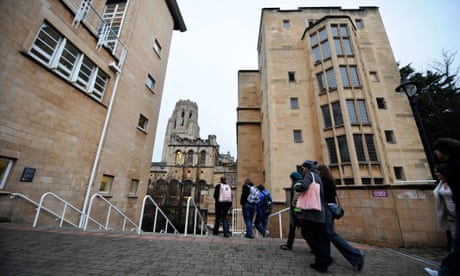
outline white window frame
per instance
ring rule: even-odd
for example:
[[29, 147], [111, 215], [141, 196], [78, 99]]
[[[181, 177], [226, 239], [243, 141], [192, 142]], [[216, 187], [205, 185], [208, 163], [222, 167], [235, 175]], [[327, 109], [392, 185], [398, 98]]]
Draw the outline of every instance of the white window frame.
[[156, 83], [155, 79], [149, 74], [148, 73], [146, 80], [145, 85], [150, 91], [154, 92], [155, 87]]
[[3, 161], [7, 161], [7, 163], [4, 169], [1, 173], [0, 176], [1, 176], [0, 181], [0, 190], [4, 190], [3, 189], [6, 183], [6, 181], [12, 168], [14, 162], [15, 161], [9, 158], [1, 157], [0, 156], [0, 160]]

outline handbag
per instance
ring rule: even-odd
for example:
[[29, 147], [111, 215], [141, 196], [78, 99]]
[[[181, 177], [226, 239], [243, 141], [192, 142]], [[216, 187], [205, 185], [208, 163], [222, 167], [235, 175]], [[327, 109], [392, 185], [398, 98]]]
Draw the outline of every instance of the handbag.
[[335, 219], [339, 219], [343, 217], [345, 213], [344, 209], [339, 205], [339, 202], [337, 196], [336, 198], [336, 202], [338, 203], [329, 203], [328, 205], [328, 209], [329, 209], [331, 213], [333, 218]]
[[313, 210], [320, 211], [322, 210], [321, 206], [320, 185], [315, 180], [314, 174], [312, 173], [311, 172], [312, 177], [312, 181], [309, 186], [307, 190], [301, 193], [297, 200], [296, 204], [296, 208], [299, 208], [303, 210]]

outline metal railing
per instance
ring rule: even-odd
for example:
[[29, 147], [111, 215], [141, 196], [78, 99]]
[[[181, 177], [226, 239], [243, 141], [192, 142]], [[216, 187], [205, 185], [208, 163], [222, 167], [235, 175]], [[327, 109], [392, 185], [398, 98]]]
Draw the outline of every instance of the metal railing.
[[[105, 230], [113, 230], [113, 229], [109, 227], [112, 209], [116, 211], [119, 215], [123, 217], [122, 230], [123, 231], [125, 231], [127, 222], [134, 226], [134, 230], [138, 230], [139, 226], [130, 219], [120, 210], [114, 205], [106, 199], [101, 195], [97, 193], [91, 197], [88, 209], [88, 212], [85, 218], [85, 221], [83, 229], [85, 232], [87, 229], [89, 219], [90, 220], [94, 222], [104, 229]], [[98, 198], [108, 205], [108, 209], [107, 214], [105, 225], [101, 225], [103, 224], [98, 222], [94, 219], [92, 219], [90, 215], [94, 201], [97, 197]], [[131, 231], [133, 230], [132, 228]]]
[[[34, 221], [32, 226], [36, 228], [40, 214], [41, 209], [42, 209], [53, 215], [59, 219], [59, 227], [62, 227], [64, 222], [65, 222], [75, 227], [78, 227], [78, 225], [67, 219], [65, 219], [65, 216], [69, 207], [70, 207], [70, 209], [76, 212], [80, 215], [83, 213], [77, 208], [52, 192], [46, 192], [41, 196], [40, 201], [38, 205]], [[44, 207], [44, 202], [46, 197], [48, 197], [48, 196], [52, 197], [57, 200], [63, 204], [63, 209], [61, 214], [59, 214], [51, 210]]]
[[282, 214], [288, 212], [290, 208], [289, 207], [284, 209], [283, 209], [269, 215], [269, 220], [272, 217], [278, 216], [279, 231], [280, 239], [283, 239], [283, 227], [282, 218]]
[[[232, 236], [238, 234], [245, 234], [246, 230], [245, 222], [244, 221], [243, 212], [241, 208], [234, 208], [232, 211]], [[278, 223], [279, 227], [280, 239], [283, 239], [283, 230], [282, 215], [287, 212], [289, 211], [289, 207], [284, 209], [283, 209], [269, 215], [268, 219], [272, 218], [273, 217], [278, 217]], [[257, 235], [258, 235], [258, 231], [254, 231]]]
[[174, 230], [174, 234], [179, 234], [179, 232], [177, 229], [169, 219], [165, 213], [163, 212], [159, 206], [153, 199], [150, 195], [146, 195], [143, 200], [139, 221], [139, 226], [137, 232], [139, 234], [141, 233], [142, 229], [141, 229], [143, 221], [146, 202], [148, 200], [149, 200], [154, 204], [155, 208], [155, 212], [153, 220], [154, 220], [153, 227], [153, 233], [155, 233], [156, 229], [158, 215], [159, 211], [163, 217], [166, 221], [164, 230], [161, 230], [167, 233], [168, 231], [168, 226], [171, 225], [171, 226]]
[[[205, 229], [205, 221], [201, 214], [199, 209], [193, 199], [194, 198], [190, 196], [187, 201], [186, 212], [186, 218], [184, 232], [184, 236], [187, 236], [190, 210], [190, 205], [193, 204], [194, 210], [194, 216], [193, 233], [194, 237], [196, 234], [197, 224], [198, 216], [201, 220], [200, 235], [203, 236], [203, 232]], [[206, 230], [206, 234], [207, 236], [207, 232]]]

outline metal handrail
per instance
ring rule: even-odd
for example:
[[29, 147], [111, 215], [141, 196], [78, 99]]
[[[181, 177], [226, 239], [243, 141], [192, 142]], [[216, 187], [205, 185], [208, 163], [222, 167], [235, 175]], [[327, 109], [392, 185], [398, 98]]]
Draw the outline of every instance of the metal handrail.
[[289, 207], [284, 209], [283, 209], [269, 215], [268, 218], [269, 218], [273, 217], [278, 216], [279, 230], [280, 235], [280, 239], [283, 239], [283, 231], [281, 215], [286, 212], [288, 212], [290, 208]]
[[105, 226], [97, 222], [97, 224], [105, 230], [111, 230], [108, 226], [108, 225], [110, 221], [110, 217], [112, 208], [119, 214], [123, 217], [123, 222], [122, 231], [125, 231], [126, 223], [127, 222], [131, 223], [135, 228], [137, 230], [139, 226], [130, 219], [120, 210], [114, 205], [100, 194], [96, 193], [91, 197], [88, 209], [88, 211], [87, 215], [81, 214], [85, 216], [85, 221], [83, 230], [86, 231], [88, 225], [88, 221], [90, 220], [95, 221], [93, 218], [92, 220], [90, 215], [92, 206], [93, 203], [95, 198], [99, 198], [109, 206], [107, 213], [106, 221]]
[[203, 233], [205, 222], [204, 218], [202, 217], [200, 212], [199, 209], [195, 203], [193, 199], [193, 197], [189, 196], [187, 201], [186, 212], [186, 219], [184, 232], [184, 236], [187, 236], [188, 228], [189, 213], [190, 209], [190, 204], [192, 203], [195, 209], [194, 216], [194, 227], [193, 234], [195, 237], [196, 233], [197, 217], [198, 216], [199, 216], [201, 220], [201, 230], [200, 235], [203, 236]]
[[169, 219], [165, 213], [163, 212], [159, 206], [153, 199], [150, 195], [146, 195], [143, 200], [143, 202], [139, 220], [139, 226], [137, 232], [139, 234], [141, 233], [142, 229], [141, 229], [144, 216], [144, 213], [146, 201], [148, 199], [153, 203], [156, 208], [155, 209], [154, 222], [153, 229], [153, 233], [155, 233], [157, 220], [158, 214], [159, 211], [166, 220], [165, 228], [164, 230], [166, 234], [168, 231], [168, 225], [171, 224], [171, 225], [174, 230], [174, 234], [179, 234], [179, 232], [177, 229]]
[[57, 195], [51, 192], [47, 192], [42, 195], [39, 203], [38, 206], [33, 225], [33, 227], [36, 227], [39, 219], [40, 211], [43, 207], [44, 210], [43, 203], [44, 201], [47, 196], [51, 196], [59, 201], [64, 204], [64, 207], [62, 212], [60, 216], [59, 214], [51, 210], [47, 209], [45, 210], [47, 211], [60, 219], [59, 226], [60, 227], [64, 226], [63, 225], [63, 221], [75, 227], [78, 227], [78, 225], [66, 219], [65, 218], [65, 214], [67, 210], [67, 206], [81, 215], [82, 213], [80, 210]]

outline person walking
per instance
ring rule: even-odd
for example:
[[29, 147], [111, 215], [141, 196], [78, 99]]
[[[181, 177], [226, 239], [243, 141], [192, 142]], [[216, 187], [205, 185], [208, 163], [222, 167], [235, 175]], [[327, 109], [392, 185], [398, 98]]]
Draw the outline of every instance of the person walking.
[[289, 203], [289, 210], [290, 220], [288, 236], [287, 243], [285, 244], [280, 245], [280, 249], [285, 250], [292, 250], [293, 245], [295, 237], [295, 234], [296, 228], [301, 226], [301, 221], [299, 224], [299, 220], [295, 217], [300, 213], [301, 213], [301, 210], [295, 207], [295, 202], [293, 201], [295, 192], [294, 187], [297, 182], [298, 181], [302, 180], [302, 177], [299, 172], [295, 171], [293, 171], [289, 176], [291, 181], [291, 185]]
[[259, 194], [258, 190], [250, 180], [246, 179], [244, 183], [242, 188], [242, 192], [240, 200], [240, 204], [242, 205], [243, 217], [245, 224], [246, 228], [246, 232], [245, 237], [252, 239], [254, 238], [253, 229], [253, 222], [255, 211], [256, 213], [257, 204], [259, 201]]
[[309, 266], [319, 272], [327, 272], [327, 268], [334, 262], [331, 256], [330, 240], [328, 234], [326, 223], [326, 202], [324, 198], [324, 188], [321, 179], [318, 174], [317, 161], [307, 160], [302, 163], [303, 179], [301, 183], [295, 183], [295, 191], [301, 193], [309, 189], [312, 183], [315, 182], [320, 185], [320, 197], [321, 211], [308, 209], [308, 210], [302, 209], [301, 220], [302, 218], [301, 232], [303, 237], [307, 242], [311, 250], [315, 257], [315, 262]]
[[255, 222], [254, 224], [257, 230], [261, 233], [263, 237], [267, 237], [268, 233], [267, 226], [269, 213], [265, 212], [264, 207], [264, 203], [267, 198], [271, 203], [272, 199], [272, 198], [270, 194], [265, 188], [263, 184], [261, 184], [256, 187], [259, 191], [259, 201], [257, 205], [256, 215]]
[[230, 235], [229, 226], [227, 218], [228, 212], [232, 205], [232, 197], [231, 188], [226, 182], [226, 177], [220, 177], [220, 183], [216, 185], [214, 192], [215, 208], [215, 222], [213, 232], [214, 235], [218, 235], [219, 231], [220, 223], [222, 223], [224, 235], [227, 239]]
[[452, 192], [452, 198], [455, 205], [455, 214], [456, 218], [454, 235], [452, 239], [452, 251], [442, 262], [439, 270], [434, 270], [430, 268], [426, 267], [424, 271], [433, 276], [460, 275], [460, 219], [458, 219], [460, 216], [460, 141], [452, 138], [438, 138], [433, 145], [433, 149], [438, 162], [446, 162], [446, 175], [445, 173], [446, 180]]
[[446, 177], [445, 178], [447, 165], [444, 163], [438, 163], [435, 168], [435, 174], [439, 181], [433, 192], [434, 199], [435, 203], [435, 208], [437, 219], [437, 225], [440, 230], [445, 231], [448, 244], [448, 250], [450, 251], [453, 249], [452, 244], [452, 233], [455, 233], [455, 220], [456, 222], [455, 208], [456, 208], [452, 198], [452, 191], [449, 186]]
[[335, 180], [330, 171], [328, 167], [324, 165], [319, 165], [319, 174], [323, 183], [325, 200], [328, 206], [326, 209], [326, 222], [329, 239], [342, 255], [351, 265], [354, 268], [359, 272], [362, 270], [364, 263], [364, 256], [363, 252], [358, 249], [351, 246], [348, 242], [335, 232], [334, 227], [334, 219], [332, 213], [329, 208], [330, 205], [337, 204], [337, 200], [336, 199], [337, 195], [336, 191]]

